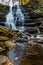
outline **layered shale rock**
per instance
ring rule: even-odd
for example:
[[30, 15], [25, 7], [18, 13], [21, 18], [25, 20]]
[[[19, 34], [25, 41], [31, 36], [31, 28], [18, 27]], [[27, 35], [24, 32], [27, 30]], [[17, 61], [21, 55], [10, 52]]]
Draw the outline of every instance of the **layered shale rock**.
[[42, 44], [31, 41], [29, 41], [26, 45], [26, 55], [31, 58], [40, 58], [43, 54], [43, 44], [41, 43]]
[[[39, 40], [39, 41], [37, 40], [37, 42], [33, 40], [28, 41], [28, 43], [25, 43], [25, 45], [26, 47], [25, 48], [26, 55], [24, 57], [22, 61], [21, 65], [43, 65], [43, 45], [42, 42], [41, 42], [42, 40]], [[40, 42], [40, 43], [39, 43]]]

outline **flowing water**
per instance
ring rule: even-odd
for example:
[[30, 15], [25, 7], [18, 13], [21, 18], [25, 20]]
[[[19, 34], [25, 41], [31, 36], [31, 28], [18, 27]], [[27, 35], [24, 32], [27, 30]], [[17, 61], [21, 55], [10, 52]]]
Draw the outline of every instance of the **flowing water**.
[[11, 28], [9, 29], [15, 30], [16, 28], [14, 20], [13, 12], [12, 11], [12, 6], [10, 6], [9, 12], [6, 16], [6, 24], [5, 22], [6, 27]]
[[[15, 65], [20, 65], [23, 57], [24, 55], [24, 51], [25, 47], [24, 44], [20, 43], [16, 43], [17, 45], [16, 49], [15, 47], [8, 52], [8, 54], [7, 54], [11, 62]], [[16, 60], [16, 58], [17, 58], [17, 59]]]
[[16, 15], [18, 19], [18, 22], [22, 24], [23, 26], [24, 24], [24, 16], [22, 12], [21, 11], [20, 7], [18, 5], [17, 8]]
[[[22, 12], [21, 11], [20, 7], [18, 5], [17, 8], [16, 13], [16, 17], [14, 17], [12, 9], [12, 7], [11, 5], [8, 13], [6, 16], [6, 21], [5, 26], [10, 29], [15, 30], [24, 31], [24, 25], [23, 27], [24, 23], [24, 16]], [[24, 52], [24, 44], [20, 43], [16, 43], [17, 45], [17, 47], [10, 50], [7, 55], [8, 55], [9, 59], [11, 60], [14, 65], [20, 65], [20, 63], [22, 60], [22, 59]], [[23, 25], [21, 26], [16, 26], [16, 23], [21, 23]], [[15, 20], [13, 19], [16, 18]], [[17, 60], [15, 59], [18, 58]], [[14, 11], [14, 13], [15, 13], [15, 12]]]
[[[19, 24], [24, 25], [24, 16], [22, 12], [21, 11], [20, 7], [18, 6], [17, 5], [16, 16], [17, 17], [14, 17], [12, 9], [12, 7], [11, 5], [8, 13], [6, 16], [6, 21], [5, 26], [9, 28], [9, 29], [22, 31], [24, 30], [24, 26], [22, 26], [16, 27], [16, 23], [21, 23]], [[15, 20], [13, 19], [15, 18]], [[14, 13], [15, 13], [15, 12], [14, 11]]]

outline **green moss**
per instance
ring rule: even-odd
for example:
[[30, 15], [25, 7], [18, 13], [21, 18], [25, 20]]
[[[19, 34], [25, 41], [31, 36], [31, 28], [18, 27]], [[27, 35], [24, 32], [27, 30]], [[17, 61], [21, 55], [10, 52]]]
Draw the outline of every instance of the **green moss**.
[[5, 42], [5, 46], [8, 47], [10, 47], [10, 44], [7, 42]]
[[22, 35], [22, 32], [18, 32], [17, 35], [19, 37], [23, 36]]

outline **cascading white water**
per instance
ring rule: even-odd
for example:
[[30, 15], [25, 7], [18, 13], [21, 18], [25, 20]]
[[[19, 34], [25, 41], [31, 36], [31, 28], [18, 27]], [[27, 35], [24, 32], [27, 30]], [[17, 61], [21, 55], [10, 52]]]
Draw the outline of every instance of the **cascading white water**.
[[10, 8], [9, 12], [6, 16], [6, 24], [5, 22], [6, 27], [11, 28], [9, 29], [15, 30], [16, 28], [16, 27], [14, 23], [14, 17], [12, 13], [12, 6], [10, 6]]
[[24, 25], [24, 17], [23, 13], [22, 13], [20, 8], [18, 4], [17, 8], [16, 15], [18, 19], [19, 22], [23, 24], [21, 25]]
[[[9, 12], [6, 16], [6, 24], [5, 22], [6, 27], [7, 27], [13, 30], [17, 30], [18, 29], [20, 31], [24, 31], [24, 26], [18, 28], [17, 26], [16, 28], [16, 23], [21, 23], [21, 25], [24, 25], [24, 16], [22, 12], [21, 11], [20, 6], [17, 5], [17, 8], [16, 13], [14, 12], [16, 15], [15, 17], [13, 15], [12, 6], [10, 6]], [[15, 20], [13, 19], [15, 18]]]
[[15, 21], [21, 25], [19, 28], [19, 26], [17, 27], [19, 31], [24, 31], [25, 30], [24, 25], [24, 18], [25, 18], [22, 12], [21, 11], [20, 7], [19, 6], [18, 4], [16, 13], [17, 19], [19, 21]]

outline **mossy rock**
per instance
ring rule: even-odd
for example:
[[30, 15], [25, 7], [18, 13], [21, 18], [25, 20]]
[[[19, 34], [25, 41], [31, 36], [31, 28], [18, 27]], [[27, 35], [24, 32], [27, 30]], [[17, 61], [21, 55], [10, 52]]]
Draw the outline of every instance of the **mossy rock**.
[[19, 37], [23, 36], [22, 35], [22, 32], [18, 32], [17, 35]]
[[16, 46], [16, 44], [10, 41], [1, 41], [0, 44], [0, 52], [4, 51], [5, 49], [5, 51], [8, 50], [9, 50]]
[[3, 44], [8, 48], [12, 48], [16, 46], [16, 44], [14, 44], [14, 43], [10, 41], [7, 41]]
[[4, 36], [10, 38], [12, 38], [14, 35], [14, 33], [10, 30], [4, 27], [5, 26], [0, 26], [0, 36]]

